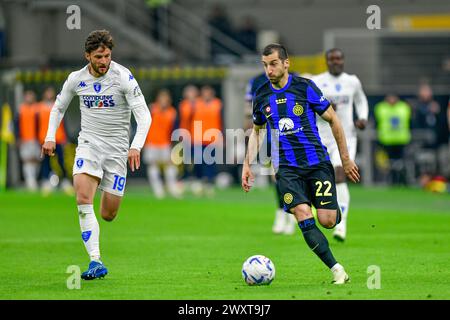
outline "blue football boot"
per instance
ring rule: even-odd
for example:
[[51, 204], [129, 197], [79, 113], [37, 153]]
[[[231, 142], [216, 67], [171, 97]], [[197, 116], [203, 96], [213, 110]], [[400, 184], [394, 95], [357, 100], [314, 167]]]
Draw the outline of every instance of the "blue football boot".
[[108, 272], [106, 267], [100, 262], [95, 261], [91, 261], [89, 265], [88, 270], [84, 272], [81, 274], [81, 278], [85, 280], [92, 280], [98, 278], [103, 278]]

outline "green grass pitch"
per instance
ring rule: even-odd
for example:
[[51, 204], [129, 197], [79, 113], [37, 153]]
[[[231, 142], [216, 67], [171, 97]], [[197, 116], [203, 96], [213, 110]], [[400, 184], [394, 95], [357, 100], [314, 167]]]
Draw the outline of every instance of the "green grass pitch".
[[[16, 191], [9, 191], [0, 195], [0, 275], [0, 299], [198, 299], [205, 300], [230, 299], [450, 299], [450, 196], [430, 194], [419, 190], [352, 187], [348, 241], [343, 244], [334, 241], [329, 230], [324, 230], [336, 259], [344, 265], [351, 278], [351, 283], [338, 287], [331, 284], [331, 273], [310, 250], [304, 241], [300, 231], [294, 236], [272, 235], [271, 230], [275, 207], [275, 195], [273, 189], [257, 190], [245, 194], [238, 188], [220, 191], [214, 198], [198, 198], [188, 195], [182, 200], [155, 200], [147, 188], [129, 186], [118, 216], [114, 222], [106, 222], [100, 219], [101, 254], [110, 274], [103, 280], [81, 281], [81, 288], [70, 290], [66, 286], [68, 265], [78, 265], [83, 272], [89, 263], [81, 238], [74, 198], [61, 194], [54, 194], [48, 197]], [[276, 268], [276, 278], [270, 286], [252, 287], [245, 284], [241, 275], [241, 267], [244, 260], [253, 254], [264, 254], [272, 259]], [[379, 266], [381, 273], [381, 289], [368, 289], [368, 267], [372, 265]], [[99, 198], [97, 194], [95, 208], [98, 213]]]

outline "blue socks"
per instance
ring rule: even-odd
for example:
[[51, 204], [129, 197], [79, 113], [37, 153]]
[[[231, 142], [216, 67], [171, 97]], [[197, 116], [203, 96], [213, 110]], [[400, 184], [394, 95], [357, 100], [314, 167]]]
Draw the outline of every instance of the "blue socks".
[[[329, 243], [324, 235], [316, 225], [314, 218], [310, 218], [305, 220], [298, 223], [303, 235], [306, 242], [311, 249], [329, 268], [332, 268], [337, 262], [333, 256], [329, 247]], [[339, 221], [340, 219], [340, 213], [339, 215]]]

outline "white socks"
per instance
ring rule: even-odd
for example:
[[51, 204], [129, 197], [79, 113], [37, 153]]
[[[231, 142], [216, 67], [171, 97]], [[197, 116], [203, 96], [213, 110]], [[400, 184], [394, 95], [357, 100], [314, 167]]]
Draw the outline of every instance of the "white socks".
[[177, 172], [177, 168], [173, 165], [169, 164], [165, 166], [164, 171], [166, 182], [167, 186], [171, 193], [175, 193], [176, 191], [176, 184]]
[[275, 220], [272, 229], [273, 232], [277, 234], [283, 232], [285, 227], [285, 216], [286, 214], [283, 209], [278, 208], [276, 211], [275, 216]]
[[345, 228], [347, 220], [349, 204], [350, 200], [350, 195], [347, 183], [339, 183], [336, 185], [337, 199], [338, 203], [340, 207], [342, 216], [341, 219], [342, 219], [340, 224], [338, 225]]
[[23, 174], [27, 189], [32, 190], [36, 190], [38, 186], [37, 181], [37, 167], [38, 167], [37, 163], [27, 162], [23, 164]]
[[94, 209], [92, 204], [86, 204], [82, 205], [77, 205], [78, 209], [80, 225], [82, 234], [82, 238], [86, 248], [91, 260], [100, 261], [99, 236], [99, 225], [95, 214]]
[[[147, 167], [147, 174], [149, 181], [154, 193], [157, 198], [163, 198], [165, 195], [165, 189], [160, 172], [159, 166], [155, 164], [152, 164]], [[165, 181], [167, 188], [171, 195], [176, 197], [180, 195], [177, 185], [177, 168], [171, 164], [167, 164], [164, 168], [164, 175]]]
[[157, 198], [161, 198], [165, 196], [164, 188], [162, 183], [158, 166], [154, 164], [152, 164], [147, 167], [147, 173], [149, 181], [154, 193]]

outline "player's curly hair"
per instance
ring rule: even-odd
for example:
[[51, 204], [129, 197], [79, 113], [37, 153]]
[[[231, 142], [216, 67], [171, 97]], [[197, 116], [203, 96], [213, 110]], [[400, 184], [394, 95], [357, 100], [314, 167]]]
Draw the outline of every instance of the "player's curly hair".
[[113, 38], [108, 30], [95, 30], [90, 33], [87, 38], [85, 42], [85, 52], [89, 53], [96, 50], [100, 47], [106, 47], [112, 50], [114, 46]]
[[283, 45], [275, 43], [273, 43], [268, 45], [263, 49], [262, 54], [262, 55], [267, 56], [271, 54], [275, 51], [277, 51], [279, 56], [280, 60], [284, 61], [284, 60], [288, 59], [288, 54], [286, 49]]

